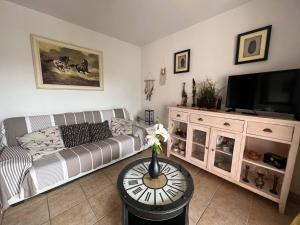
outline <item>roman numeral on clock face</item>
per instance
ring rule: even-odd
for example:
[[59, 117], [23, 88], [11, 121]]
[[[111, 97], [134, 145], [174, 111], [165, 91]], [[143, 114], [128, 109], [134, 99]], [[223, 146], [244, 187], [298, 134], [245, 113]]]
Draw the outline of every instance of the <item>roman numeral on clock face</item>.
[[164, 168], [162, 172], [167, 173], [168, 173], [172, 170], [171, 169], [170, 167], [165, 167], [167, 168]]
[[129, 186], [130, 185], [134, 185], [138, 184], [138, 181], [136, 180], [132, 180], [128, 181]]
[[135, 176], [138, 177], [140, 175], [136, 172], [132, 172], [132, 170], [130, 174], [131, 176]]
[[151, 196], [151, 192], [149, 192], [146, 194], [145, 201], [147, 201], [148, 202]]
[[174, 198], [177, 194], [179, 192], [172, 189], [168, 189], [166, 192]]
[[176, 179], [175, 181], [171, 181], [170, 184], [171, 185], [177, 188], [181, 188], [179, 189], [183, 188], [183, 182], [178, 180], [178, 182]]
[[161, 193], [159, 193], [160, 198], [163, 203], [164, 201], [163, 197]]
[[139, 187], [135, 189], [132, 193], [135, 195], [136, 195], [143, 190], [141, 187]]

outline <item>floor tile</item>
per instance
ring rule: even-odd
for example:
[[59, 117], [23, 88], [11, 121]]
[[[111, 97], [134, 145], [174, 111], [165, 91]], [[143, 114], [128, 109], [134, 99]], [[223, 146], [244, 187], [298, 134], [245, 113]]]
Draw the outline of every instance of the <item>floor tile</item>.
[[2, 225], [40, 225], [48, 221], [49, 221], [49, 216], [47, 202], [47, 196], [45, 195], [41, 195], [26, 201], [14, 207], [9, 208], [4, 214], [2, 221]]
[[82, 190], [79, 184], [77, 183], [71, 183], [58, 190], [53, 191], [55, 192], [50, 192], [48, 195], [48, 202], [50, 214], [50, 218], [52, 218], [78, 204], [86, 199]]
[[61, 214], [51, 219], [51, 225], [75, 225], [73, 224], [80, 225], [91, 225], [95, 224], [97, 220], [88, 202], [89, 201], [84, 201]]
[[285, 214], [291, 218], [295, 218], [300, 212], [300, 205], [294, 202], [290, 201], [289, 200], [286, 207], [286, 211]]
[[118, 206], [118, 207], [112, 210], [112, 212], [105, 216], [99, 221], [94, 225], [121, 225], [122, 223], [121, 218], [122, 214], [122, 210], [121, 206]]
[[209, 218], [213, 215], [217, 217], [215, 221], [219, 223], [223, 220], [224, 224], [230, 223], [237, 224], [246, 224], [249, 217], [253, 196], [253, 194], [248, 191], [243, 189], [239, 187], [234, 184], [225, 181], [218, 189], [214, 195], [208, 208], [204, 213], [203, 218]]
[[267, 199], [265, 199], [259, 196], [255, 196], [253, 200], [253, 202], [250, 214], [248, 225], [271, 225], [269, 224], [276, 225], [287, 225], [291, 223], [292, 219], [292, 218], [286, 215], [283, 215], [278, 213], [278, 205], [275, 203]]
[[101, 170], [89, 175], [88, 175], [83, 178], [80, 179], [79, 182], [87, 198], [91, 197], [92, 196], [106, 188], [107, 186], [112, 185], [112, 182]]
[[190, 216], [189, 219], [189, 225], [196, 225], [196, 223]]
[[218, 188], [219, 188], [222, 183], [221, 180], [217, 179], [207, 179], [206, 177], [198, 175], [194, 180], [194, 192], [193, 197], [190, 203], [190, 210], [189, 212], [192, 219], [197, 222], [200, 218], [207, 207], [211, 201]]
[[235, 218], [231, 215], [225, 215], [221, 208], [208, 207], [205, 211], [203, 215], [200, 219], [197, 225], [246, 225], [246, 222], [244, 223], [240, 221], [235, 220]]
[[46, 221], [48, 222], [41, 224], [44, 225], [51, 225], [50, 221]]
[[116, 185], [112, 185], [99, 193], [88, 199], [92, 208], [93, 211], [98, 219], [100, 219], [106, 215], [112, 213], [115, 208], [121, 205], [121, 201], [116, 187], [114, 186]]
[[116, 184], [117, 182], [118, 177], [121, 171], [128, 163], [124, 162], [126, 161], [121, 161], [121, 162], [111, 165], [103, 169], [103, 171], [111, 181], [112, 183]]

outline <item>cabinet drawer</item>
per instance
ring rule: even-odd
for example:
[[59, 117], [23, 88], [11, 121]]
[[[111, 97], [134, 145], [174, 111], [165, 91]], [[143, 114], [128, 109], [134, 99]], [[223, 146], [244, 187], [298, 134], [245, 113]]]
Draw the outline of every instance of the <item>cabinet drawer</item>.
[[294, 128], [295, 127], [290, 126], [280, 125], [263, 123], [259, 122], [248, 122], [247, 131], [247, 133], [256, 135], [261, 136], [269, 137], [271, 138], [283, 140], [287, 141], [291, 141], [292, 139]]
[[207, 125], [225, 129], [239, 132], [243, 132], [244, 126], [244, 121], [240, 120], [224, 118], [212, 116], [205, 115], [199, 114], [191, 114], [190, 118], [190, 122], [195, 123]]
[[188, 120], [188, 113], [184, 112], [177, 111], [173, 110], [171, 110], [170, 117], [171, 115], [171, 119], [179, 120], [185, 122], [189, 121]]

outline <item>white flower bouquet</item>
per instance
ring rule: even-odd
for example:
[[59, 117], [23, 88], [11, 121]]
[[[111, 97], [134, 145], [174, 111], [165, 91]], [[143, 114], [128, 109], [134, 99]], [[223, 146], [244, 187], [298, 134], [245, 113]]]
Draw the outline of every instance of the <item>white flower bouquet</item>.
[[164, 128], [162, 124], [155, 124], [152, 131], [149, 132], [145, 139], [146, 139], [146, 144], [147, 144], [152, 147], [152, 150], [158, 154], [162, 151], [161, 143], [164, 142], [165, 142], [169, 139], [169, 135], [168, 131]]

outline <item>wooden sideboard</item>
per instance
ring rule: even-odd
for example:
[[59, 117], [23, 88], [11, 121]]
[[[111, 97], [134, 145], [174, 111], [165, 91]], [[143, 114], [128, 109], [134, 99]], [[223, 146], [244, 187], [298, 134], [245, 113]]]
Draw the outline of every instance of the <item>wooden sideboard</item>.
[[[284, 213], [293, 173], [296, 158], [299, 146], [300, 132], [300, 122], [292, 119], [272, 118], [265, 116], [250, 116], [237, 113], [230, 113], [218, 111], [208, 111], [179, 107], [169, 107], [169, 123], [168, 127], [170, 135], [167, 151], [167, 156], [173, 155], [247, 189], [273, 201], [278, 203], [280, 213]], [[263, 162], [263, 157], [265, 153], [272, 153], [287, 158], [286, 168], [280, 169]], [[256, 152], [261, 156], [255, 160], [248, 158], [249, 152]], [[274, 188], [274, 180], [278, 180], [276, 188]], [[258, 180], [259, 176], [264, 178]]]

